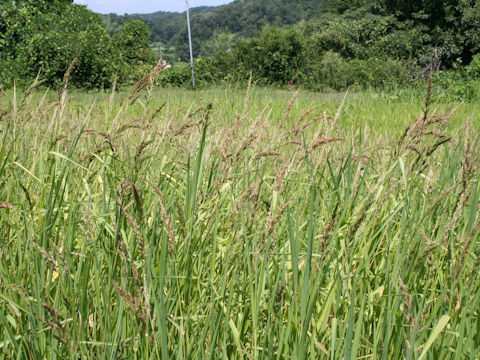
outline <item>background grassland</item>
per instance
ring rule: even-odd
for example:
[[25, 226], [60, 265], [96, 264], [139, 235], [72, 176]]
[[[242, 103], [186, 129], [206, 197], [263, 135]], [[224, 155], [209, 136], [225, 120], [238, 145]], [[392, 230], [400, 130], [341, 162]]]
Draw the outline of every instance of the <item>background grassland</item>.
[[33, 359], [245, 359], [401, 359], [472, 359], [480, 357], [479, 207], [479, 147], [477, 105], [465, 104], [452, 114], [448, 107], [409, 93], [386, 94], [378, 93], [324, 94], [255, 89], [222, 89], [193, 92], [173, 89], [155, 90], [148, 85], [139, 92], [113, 94], [39, 91], [11, 92], [1, 99], [0, 120], [0, 354], [2, 358]]

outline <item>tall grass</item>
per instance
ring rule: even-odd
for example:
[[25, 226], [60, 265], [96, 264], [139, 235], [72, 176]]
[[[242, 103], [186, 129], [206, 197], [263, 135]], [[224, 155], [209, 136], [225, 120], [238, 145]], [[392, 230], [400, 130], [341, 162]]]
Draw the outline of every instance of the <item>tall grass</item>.
[[[430, 97], [412, 107], [418, 117], [394, 99], [365, 101], [363, 94], [323, 98], [316, 107], [317, 95], [266, 94], [250, 87], [239, 102], [238, 93], [155, 92], [146, 80], [133, 94], [106, 94], [97, 101], [72, 100], [64, 87], [55, 101], [51, 91], [38, 95], [38, 90], [9, 93], [0, 112], [0, 354], [3, 359], [474, 359], [479, 357], [479, 137], [474, 120], [462, 121], [447, 109], [436, 115]], [[387, 105], [404, 107], [406, 113], [392, 114], [386, 125], [381, 114], [389, 111]], [[355, 112], [371, 111], [367, 124], [354, 123]]]

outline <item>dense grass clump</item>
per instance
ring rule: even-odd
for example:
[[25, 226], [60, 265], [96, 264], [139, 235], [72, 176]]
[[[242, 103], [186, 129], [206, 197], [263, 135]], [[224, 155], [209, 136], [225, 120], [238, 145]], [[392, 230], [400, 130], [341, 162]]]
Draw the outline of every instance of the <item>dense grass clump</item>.
[[32, 88], [19, 95], [15, 90], [0, 101], [0, 355], [9, 359], [307, 359], [472, 359], [480, 357], [479, 199], [479, 138], [475, 120], [440, 105], [435, 113], [428, 94], [426, 103], [374, 94], [331, 95], [291, 94], [248, 89], [245, 96], [230, 90], [199, 93], [176, 90], [152, 91], [147, 78], [129, 95], [77, 95], [71, 100], [64, 86], [57, 100], [50, 91], [40, 94]]

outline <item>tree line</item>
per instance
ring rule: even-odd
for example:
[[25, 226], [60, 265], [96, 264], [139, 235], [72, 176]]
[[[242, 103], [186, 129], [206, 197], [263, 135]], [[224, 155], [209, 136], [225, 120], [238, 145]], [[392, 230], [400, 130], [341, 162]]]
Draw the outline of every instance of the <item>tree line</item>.
[[[433, 71], [442, 70], [444, 82], [475, 79], [480, 75], [480, 2], [472, 0], [267, 0], [260, 2], [253, 0], [244, 0], [213, 8], [207, 7], [193, 9], [192, 20], [197, 75], [200, 86], [215, 83], [243, 83], [251, 77], [259, 84], [281, 86], [292, 84], [315, 90], [342, 89], [350, 86], [377, 87], [406, 84], [428, 77]], [[89, 87], [109, 86], [114, 78], [128, 84], [139, 78], [154, 65], [158, 57], [152, 50], [151, 41], [159, 41], [170, 50], [162, 55], [177, 65], [162, 72], [158, 81], [160, 85], [187, 86], [190, 82], [190, 68], [182, 60], [188, 59], [185, 14], [159, 12], [154, 14], [127, 16], [101, 16], [68, 0], [0, 0], [0, 83], [8, 86], [14, 80], [28, 82], [38, 74], [49, 83], [59, 81], [74, 57], [77, 61], [70, 80], [78, 86]]]
[[[315, 17], [326, 11], [328, 6], [327, 0], [243, 0], [216, 7], [199, 7], [191, 9], [191, 24], [194, 35], [193, 40], [193, 51], [198, 56], [212, 56], [217, 43], [221, 42], [226, 39], [235, 39], [255, 36], [264, 26], [282, 26], [295, 24], [302, 20]], [[110, 33], [114, 34], [121, 29], [123, 23], [131, 19], [138, 19], [143, 21], [151, 28], [151, 42], [160, 43], [164, 49], [164, 55], [170, 61], [187, 61], [189, 57], [188, 38], [185, 13], [170, 13], [161, 11], [149, 14], [137, 14], [125, 15], [109, 14], [104, 16]]]
[[[411, 1], [389, 0], [329, 0], [322, 8], [321, 13], [290, 26], [267, 26], [253, 37], [237, 37], [231, 46], [217, 46], [217, 50], [213, 55], [197, 59], [198, 76], [200, 81], [205, 77], [204, 83], [218, 82], [245, 82], [251, 74], [254, 80], [263, 85], [280, 85], [295, 84], [316, 90], [333, 89], [344, 89], [350, 86], [375, 87], [408, 84], [428, 77], [439, 70], [444, 73], [443, 79], [452, 79], [451, 70], [456, 68], [455, 79], [462, 80], [479, 77], [477, 69], [480, 61], [480, 2], [473, 0], [428, 0]], [[165, 84], [182, 84], [188, 69], [184, 65], [164, 74], [161, 82]], [[224, 41], [231, 40], [224, 35]], [[221, 34], [217, 34], [217, 39], [221, 39]]]

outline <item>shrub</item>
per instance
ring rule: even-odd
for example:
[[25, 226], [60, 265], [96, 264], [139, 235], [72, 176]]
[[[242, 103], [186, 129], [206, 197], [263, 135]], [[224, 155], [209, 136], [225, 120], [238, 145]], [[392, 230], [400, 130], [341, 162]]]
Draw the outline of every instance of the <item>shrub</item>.
[[[191, 69], [189, 63], [179, 63], [170, 68], [161, 71], [157, 80], [157, 85], [160, 86], [185, 87], [192, 87]], [[224, 75], [215, 64], [212, 59], [200, 57], [194, 61], [196, 87], [204, 87], [208, 85], [217, 83], [223, 80]]]
[[303, 54], [304, 50], [304, 45], [301, 33], [294, 28], [283, 30], [276, 28], [266, 28], [258, 37], [247, 39], [240, 39], [236, 44], [229, 59], [232, 70], [239, 74], [241, 79], [247, 77], [252, 73], [253, 78], [263, 85], [285, 85], [299, 73], [305, 61]]
[[472, 60], [469, 65], [466, 66], [466, 72], [469, 78], [475, 80], [480, 79], [480, 53], [473, 56]]
[[457, 65], [453, 70], [445, 70], [437, 72], [434, 76], [434, 82], [437, 99], [441, 100], [450, 101], [469, 100], [478, 99], [480, 96], [479, 92], [480, 74], [480, 59], [477, 55], [469, 65], [463, 68]]
[[322, 89], [329, 88], [337, 90], [343, 90], [349, 86], [353, 86], [365, 88], [370, 87], [386, 87], [393, 84], [403, 84], [409, 81], [409, 68], [408, 64], [402, 61], [390, 58], [384, 59], [376, 58], [372, 58], [364, 60], [359, 59], [347, 60], [342, 57], [337, 53], [329, 51], [324, 54], [321, 61], [316, 67], [311, 69], [308, 75], [302, 80], [309, 89]]

